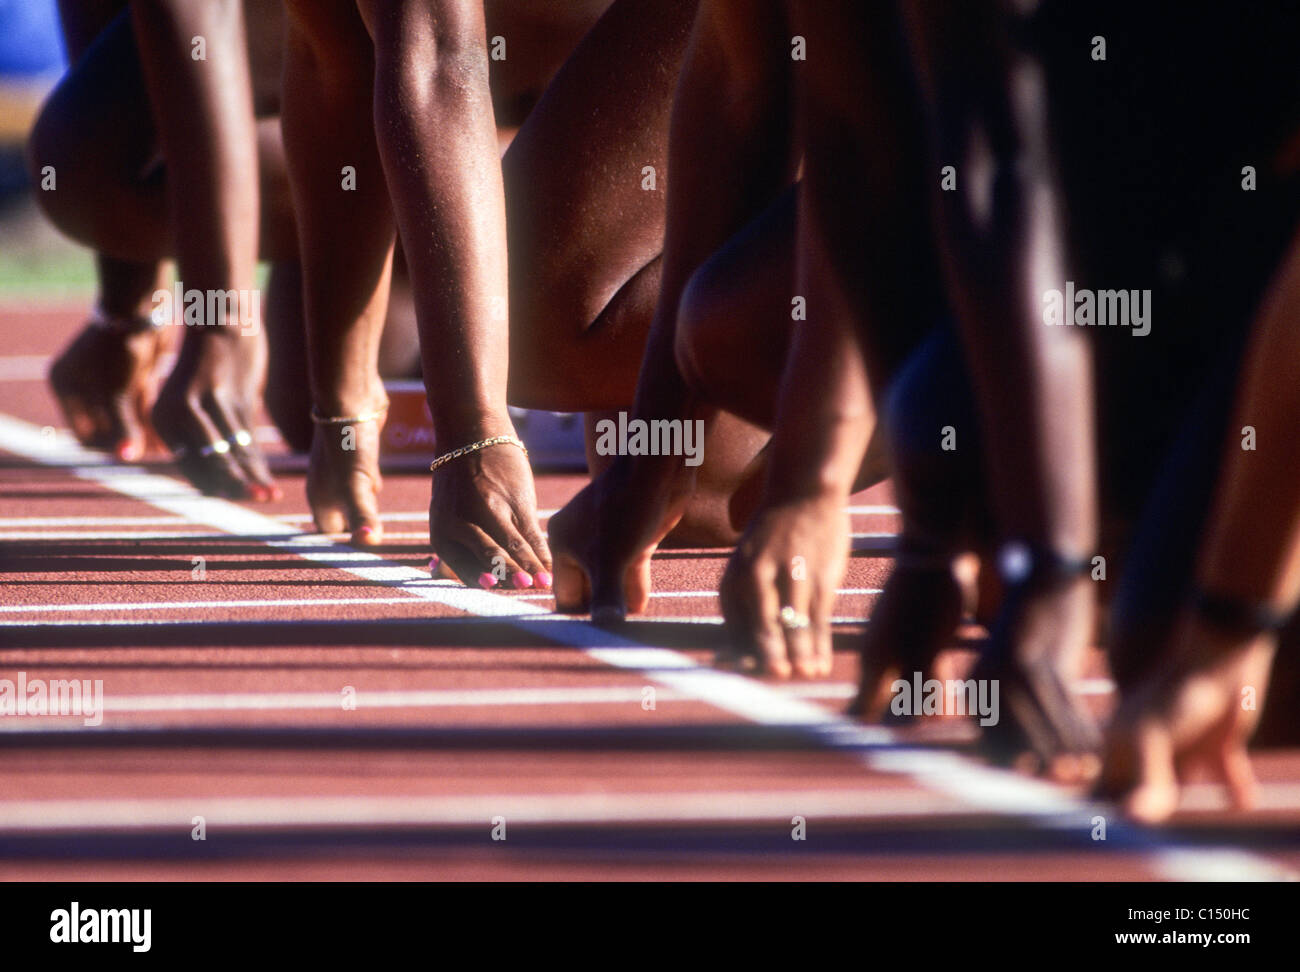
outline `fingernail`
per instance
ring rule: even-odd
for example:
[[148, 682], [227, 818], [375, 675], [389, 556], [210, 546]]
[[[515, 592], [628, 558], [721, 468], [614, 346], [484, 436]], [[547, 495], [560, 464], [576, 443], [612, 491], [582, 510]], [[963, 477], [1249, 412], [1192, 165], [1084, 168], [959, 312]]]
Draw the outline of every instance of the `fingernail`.
[[485, 572], [480, 575], [478, 580], [481, 587], [485, 589], [491, 589], [498, 585], [498, 579], [491, 573]]
[[265, 487], [259, 484], [250, 484], [249, 489], [251, 499], [259, 503], [267, 501], [268, 495]]
[[542, 588], [549, 588], [552, 586], [553, 578], [550, 572], [543, 570], [535, 574], [535, 582], [537, 587]]
[[373, 526], [366, 524], [358, 528], [354, 535], [354, 541], [361, 544], [371, 544], [377, 540], [378, 532]]
[[524, 571], [518, 571], [513, 574], [512, 579], [513, 584], [516, 589], [532, 588], [533, 584], [533, 577], [528, 573]]
[[122, 441], [117, 444], [115, 451], [118, 460], [124, 462], [134, 462], [141, 458], [142, 450], [139, 445], [130, 441]]
[[441, 561], [437, 555], [433, 555], [429, 561], [429, 569], [431, 573], [436, 573], [440, 566]]

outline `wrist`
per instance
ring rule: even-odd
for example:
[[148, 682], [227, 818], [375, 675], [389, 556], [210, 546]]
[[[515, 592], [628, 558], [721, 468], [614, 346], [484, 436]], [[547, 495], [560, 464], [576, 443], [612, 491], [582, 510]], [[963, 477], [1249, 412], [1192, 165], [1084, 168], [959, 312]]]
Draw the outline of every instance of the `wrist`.
[[313, 392], [313, 408], [316, 415], [324, 417], [343, 417], [358, 416], [380, 410], [388, 404], [388, 396], [380, 380], [362, 381], [346, 385], [334, 384], [326, 392]]
[[805, 501], [846, 501], [851, 494], [866, 454], [872, 423], [860, 417], [825, 420], [813, 434], [790, 434], [779, 428], [774, 436], [765, 485], [765, 494], [772, 502]]
[[460, 408], [450, 412], [444, 410], [440, 412], [431, 406], [437, 452], [441, 454], [481, 440], [503, 435], [517, 435], [507, 409], [486, 407]]

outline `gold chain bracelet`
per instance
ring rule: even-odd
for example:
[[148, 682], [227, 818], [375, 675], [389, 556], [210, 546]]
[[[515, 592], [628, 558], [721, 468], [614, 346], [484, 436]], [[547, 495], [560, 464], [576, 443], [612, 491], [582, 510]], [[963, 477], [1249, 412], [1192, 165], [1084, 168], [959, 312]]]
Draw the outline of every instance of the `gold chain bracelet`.
[[431, 472], [436, 470], [443, 465], [470, 453], [482, 450], [495, 445], [508, 444], [518, 447], [527, 459], [528, 451], [523, 442], [513, 435], [499, 435], [478, 441], [451, 451], [435, 459], [429, 467]]

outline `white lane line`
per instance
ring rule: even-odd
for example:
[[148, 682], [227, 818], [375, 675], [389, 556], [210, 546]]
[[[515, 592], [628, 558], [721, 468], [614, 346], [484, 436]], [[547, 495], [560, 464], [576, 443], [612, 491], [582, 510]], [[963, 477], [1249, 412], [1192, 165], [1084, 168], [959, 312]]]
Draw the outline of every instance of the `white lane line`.
[[192, 530], [180, 531], [167, 531], [145, 530], [126, 532], [119, 530], [96, 531], [92, 530], [79, 530], [75, 531], [46, 529], [37, 531], [0, 531], [0, 541], [32, 541], [36, 542], [59, 541], [98, 541], [107, 540], [127, 543], [151, 540], [187, 540], [198, 541], [229, 538], [225, 535], [214, 532], [196, 533]]
[[[64, 517], [14, 517], [0, 518], [0, 528], [28, 528], [32, 530], [63, 527], [118, 527], [183, 525], [188, 522], [182, 517], [138, 516], [97, 517], [90, 516], [68, 516]], [[40, 534], [33, 534], [39, 538]]]
[[[101, 541], [105, 540], [128, 542], [150, 540], [189, 540], [198, 541], [218, 539], [229, 539], [228, 535], [214, 531], [197, 533], [193, 529], [176, 531], [160, 530], [67, 530], [36, 529], [32, 530], [0, 530], [0, 541]], [[385, 531], [384, 540], [405, 540], [428, 541], [428, 532], [401, 532]], [[314, 532], [309, 534], [294, 530], [292, 534], [299, 535], [322, 536]], [[347, 538], [346, 534], [327, 535], [332, 539]]]
[[[0, 621], [0, 629], [44, 628], [137, 627], [188, 627], [201, 628], [215, 623], [209, 618], [111, 618], [97, 619], [30, 619]], [[646, 615], [635, 618], [635, 623], [642, 625], [666, 624], [679, 625], [688, 624], [721, 628], [724, 622], [721, 616]], [[432, 623], [453, 621], [466, 623], [496, 621], [509, 616], [499, 611], [493, 615], [435, 615], [371, 620], [378, 624], [388, 620], [415, 622], [424, 621]], [[571, 615], [549, 612], [527, 617], [527, 626], [521, 620], [520, 625], [535, 634], [542, 630], [534, 625], [587, 623], [586, 615]], [[861, 625], [869, 622], [860, 616], [832, 616], [829, 620], [833, 626]], [[229, 622], [235, 624], [254, 625], [274, 619]], [[317, 619], [293, 619], [304, 622], [315, 620], [320, 624], [341, 619], [321, 618]], [[501, 600], [520, 601], [518, 597], [509, 598], [504, 595], [491, 595]], [[616, 644], [622, 639], [611, 634], [606, 640]], [[557, 636], [562, 642], [569, 637], [568, 632]], [[542, 634], [549, 639], [553, 637], [548, 629]]]
[[[31, 540], [39, 541], [54, 540], [69, 541], [114, 540], [131, 541], [164, 539], [173, 540], [181, 539], [196, 540], [211, 539], [221, 535], [214, 533], [196, 533], [192, 530], [176, 531], [141, 530], [133, 532], [84, 530], [47, 530], [33, 531], [9, 530], [0, 532], [0, 541]], [[405, 540], [428, 541], [428, 532], [384, 531], [383, 540]], [[884, 532], [850, 533], [853, 541], [894, 541], [897, 534]], [[301, 535], [321, 536], [315, 533]], [[331, 535], [337, 538], [345, 535]], [[717, 556], [725, 555], [720, 551]]]
[[[157, 526], [182, 526], [190, 522], [183, 517], [139, 515], [133, 516], [92, 516], [79, 515], [58, 517], [0, 517], [0, 529], [79, 528]], [[384, 522], [404, 523], [408, 522], [427, 523], [428, 511], [382, 512], [379, 519]], [[312, 520], [311, 514], [293, 513], [289, 514], [269, 514], [269, 518], [286, 523], [310, 524]], [[850, 506], [845, 508], [849, 512], [899, 512], [891, 507], [872, 507]], [[540, 518], [547, 519], [558, 511], [554, 509], [538, 510]]]
[[[474, 708], [478, 707], [619, 704], [641, 705], [645, 687], [635, 686], [590, 686], [437, 690], [360, 690], [349, 698], [357, 710], [403, 708]], [[341, 690], [326, 692], [245, 692], [189, 694], [105, 695], [101, 703], [104, 713], [133, 713], [231, 711], [341, 710], [343, 698]], [[845, 700], [852, 698], [857, 688], [849, 682], [780, 686], [780, 694], [812, 699]], [[0, 732], [17, 732], [48, 727], [49, 723], [67, 719], [63, 716], [0, 717]], [[655, 701], [695, 701], [693, 696], [662, 688], [655, 693]]]
[[850, 820], [970, 816], [970, 809], [938, 795], [898, 789], [866, 788], [834, 791], [720, 791], [672, 793], [629, 793], [503, 794], [387, 797], [381, 796], [207, 797], [87, 800], [20, 800], [0, 802], [0, 833], [39, 833], [77, 831], [189, 831], [194, 814], [201, 814], [212, 831], [276, 827], [470, 826], [488, 828], [494, 816], [504, 816], [511, 825], [622, 824], [764, 821], [789, 829], [791, 817]]
[[[294, 607], [325, 607], [361, 605], [387, 605], [412, 603], [411, 597], [360, 597], [344, 598], [331, 597], [327, 598], [297, 598], [250, 600], [160, 601], [150, 602], [117, 602], [0, 605], [0, 614], [41, 613], [104, 613], [179, 610], [229, 610]], [[684, 599], [717, 598], [717, 591], [654, 591], [650, 596], [656, 599]], [[553, 600], [553, 593], [513, 594], [508, 595], [513, 599], [540, 600]], [[882, 593], [879, 589], [848, 588], [837, 591], [842, 595], [865, 595]]]
[[[579, 621], [564, 619], [544, 626], [547, 636], [580, 649], [590, 656], [623, 670], [628, 670], [756, 723], [799, 728], [831, 748], [853, 754], [870, 769], [904, 775], [928, 789], [963, 801], [972, 808], [1021, 818], [1042, 829], [1079, 833], [1091, 830], [1093, 816], [1117, 817], [1112, 807], [1077, 798], [1048, 783], [982, 765], [956, 753], [899, 746], [893, 733], [880, 727], [868, 727], [811, 702], [782, 695], [761, 682], [704, 666], [678, 651], [646, 646]], [[290, 527], [227, 501], [203, 496], [179, 481], [107, 465], [106, 457], [81, 448], [66, 435], [43, 435], [37, 426], [0, 415], [0, 448], [48, 466], [71, 467], [73, 474], [200, 525], [247, 536], [294, 535]], [[292, 551], [309, 560], [352, 561], [340, 568], [377, 584], [397, 585], [418, 596], [473, 614], [497, 618], [529, 630], [532, 621], [548, 612], [527, 602], [429, 580], [421, 571], [387, 562], [375, 555], [340, 551], [326, 539], [313, 537], [266, 542], [273, 547]], [[1179, 879], [1223, 880], [1227, 872], [1237, 879], [1270, 880], [1296, 875], [1278, 863], [1232, 848], [1186, 847], [1164, 837], [1112, 825], [1109, 847], [1126, 846], [1146, 854], [1159, 873]]]
[[172, 601], [119, 603], [109, 602], [89, 604], [0, 605], [0, 613], [82, 613], [181, 610], [229, 610], [267, 608], [414, 604], [411, 597], [358, 597], [332, 598], [303, 598], [264, 600], [196, 601]]

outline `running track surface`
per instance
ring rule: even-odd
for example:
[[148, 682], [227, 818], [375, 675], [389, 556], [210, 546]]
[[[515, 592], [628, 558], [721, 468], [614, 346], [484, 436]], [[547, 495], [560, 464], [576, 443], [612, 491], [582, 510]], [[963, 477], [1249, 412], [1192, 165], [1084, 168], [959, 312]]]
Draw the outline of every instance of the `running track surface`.
[[[856, 679], [854, 648], [889, 568], [890, 537], [899, 525], [886, 487], [853, 497], [855, 552], [837, 607], [835, 670], [827, 681], [783, 686], [708, 667], [722, 636], [714, 591], [725, 562], [722, 551], [667, 551], [654, 561], [655, 596], [649, 616], [612, 633], [555, 614], [549, 597], [469, 591], [428, 577], [426, 538], [427, 476], [386, 476], [386, 545], [365, 553], [308, 532], [301, 460], [276, 458], [284, 501], [259, 507], [198, 497], [166, 466], [116, 467], [72, 444], [42, 379], [49, 360], [80, 323], [78, 307], [0, 307], [0, 679], [102, 679], [106, 711], [101, 726], [72, 717], [0, 716], [0, 879], [713, 879], [1047, 880], [1270, 879], [1300, 873], [1300, 752], [1259, 753], [1262, 806], [1247, 815], [1228, 814], [1213, 787], [1191, 786], [1175, 824], [1159, 832], [1135, 829], [1082, 794], [988, 767], [970, 753], [968, 732], [946, 723], [905, 731], [858, 725], [840, 716]], [[582, 485], [580, 476], [540, 476], [539, 504], [553, 511]], [[1099, 657], [1080, 691], [1100, 715], [1111, 702]], [[1106, 817], [1106, 840], [1094, 840], [1097, 816]]]

